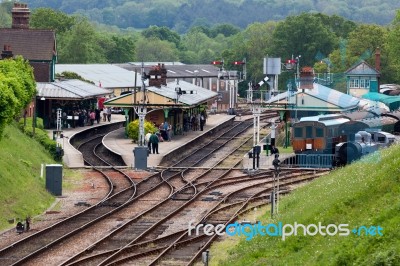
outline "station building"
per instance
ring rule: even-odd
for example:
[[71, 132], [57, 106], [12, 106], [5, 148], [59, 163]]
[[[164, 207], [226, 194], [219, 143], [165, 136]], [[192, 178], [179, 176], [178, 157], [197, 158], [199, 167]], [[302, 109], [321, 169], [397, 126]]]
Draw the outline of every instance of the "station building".
[[147, 112], [145, 120], [153, 122], [157, 126], [166, 121], [171, 125], [175, 135], [184, 134], [190, 122], [190, 118], [194, 115], [196, 116], [207, 109], [210, 105], [219, 95], [215, 92], [185, 81], [180, 80], [167, 82], [166, 75], [166, 69], [163, 65], [159, 65], [148, 71], [148, 82], [149, 86], [143, 86], [141, 90], [134, 91], [106, 101], [104, 105], [110, 107], [118, 107], [123, 108], [130, 121], [134, 120], [137, 117], [134, 108], [146, 108]]

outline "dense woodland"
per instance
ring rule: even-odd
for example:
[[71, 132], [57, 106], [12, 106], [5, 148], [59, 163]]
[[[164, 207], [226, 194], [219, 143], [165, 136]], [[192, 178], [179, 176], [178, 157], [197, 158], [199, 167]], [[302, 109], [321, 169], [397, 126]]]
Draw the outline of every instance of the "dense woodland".
[[357, 22], [368, 23], [374, 23], [382, 25], [388, 24], [393, 20], [396, 9], [400, 7], [399, 0], [385, 0], [381, 1], [371, 0], [356, 1], [352, 0], [288, 0], [284, 1], [272, 0], [145, 0], [25, 0], [32, 8], [45, 7], [56, 9], [69, 14], [78, 13], [85, 14], [92, 21], [124, 28], [147, 28], [152, 25], [168, 27], [182, 34], [195, 25], [212, 26], [216, 24], [226, 23], [234, 25], [243, 29], [255, 22], [264, 22], [270, 20], [276, 21], [285, 19], [289, 15], [298, 15], [303, 12], [322, 13], [329, 15], [335, 14]]
[[[262, 69], [262, 60], [265, 56], [280, 57], [284, 60], [301, 55], [300, 66], [313, 66], [318, 73], [330, 71], [334, 73], [342, 73], [359, 60], [365, 60], [374, 66], [374, 52], [377, 47], [381, 49], [382, 83], [400, 83], [400, 9], [388, 25], [357, 23], [340, 16], [317, 13], [304, 13], [287, 17], [280, 21], [253, 22], [243, 29], [232, 24], [226, 23], [209, 26], [201, 25], [190, 27], [184, 35], [166, 26], [153, 26], [140, 30], [131, 28], [127, 29], [96, 23], [81, 15], [70, 15], [62, 11], [46, 8], [32, 9], [31, 18], [31, 28], [55, 29], [57, 34], [58, 63], [121, 63], [133, 61], [146, 61], [157, 62], [178, 61], [189, 64], [207, 64], [215, 60], [224, 60], [226, 69], [242, 71], [242, 66], [233, 66], [232, 62], [246, 58], [247, 62], [247, 82], [242, 83], [242, 90], [246, 89], [248, 81], [257, 81], [263, 78]], [[10, 27], [12, 1], [0, 3], [0, 27]], [[117, 2], [122, 6], [126, 1], [110, 1], [101, 1], [97, 8], [111, 6]], [[280, 82], [287, 82], [293, 73], [283, 73]], [[81, 0], [76, 7], [95, 2]], [[337, 88], [343, 88], [343, 83], [339, 82]], [[54, 6], [57, 1], [47, 1]], [[285, 89], [285, 84], [280, 84], [281, 89]], [[70, 3], [76, 1], [64, 1]]]

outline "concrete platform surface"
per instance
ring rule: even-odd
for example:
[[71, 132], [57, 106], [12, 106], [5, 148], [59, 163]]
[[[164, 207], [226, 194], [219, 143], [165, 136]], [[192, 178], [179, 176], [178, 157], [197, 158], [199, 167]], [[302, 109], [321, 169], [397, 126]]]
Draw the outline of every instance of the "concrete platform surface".
[[[183, 135], [173, 135], [171, 141], [159, 142], [159, 154], [149, 154], [147, 164], [148, 168], [158, 166], [164, 156], [176, 149], [196, 138], [202, 135], [223, 123], [234, 118], [234, 115], [220, 114], [208, 115], [208, 117], [203, 131], [194, 131], [190, 130]], [[83, 157], [81, 153], [71, 145], [70, 140], [74, 135], [91, 127], [97, 127], [105, 124], [125, 121], [124, 115], [113, 114], [111, 122], [106, 122], [100, 121], [99, 125], [95, 122], [94, 126], [88, 126], [63, 129], [64, 138], [56, 138], [59, 145], [63, 147], [64, 151], [63, 162], [66, 167], [71, 168], [79, 168], [84, 167]], [[106, 135], [103, 140], [103, 144], [109, 149], [115, 153], [120, 154], [127, 166], [134, 168], [134, 156], [133, 151], [137, 144], [125, 137], [125, 128], [121, 128]], [[50, 138], [53, 138], [53, 130], [48, 130], [48, 134]]]
[[[213, 115], [209, 115], [207, 119], [206, 124], [203, 131], [189, 131], [184, 133], [184, 135], [173, 135], [170, 141], [159, 142], [159, 154], [150, 154], [147, 158], [147, 167], [157, 167], [160, 163], [164, 156], [165, 156], [172, 152], [176, 149], [196, 138], [202, 135], [223, 123], [234, 118], [234, 115], [220, 114]], [[137, 144], [132, 142], [132, 140], [125, 137], [124, 127], [107, 135], [103, 140], [103, 144], [110, 150], [118, 154], [120, 154], [124, 161], [127, 165], [134, 168], [134, 156], [133, 151]]]

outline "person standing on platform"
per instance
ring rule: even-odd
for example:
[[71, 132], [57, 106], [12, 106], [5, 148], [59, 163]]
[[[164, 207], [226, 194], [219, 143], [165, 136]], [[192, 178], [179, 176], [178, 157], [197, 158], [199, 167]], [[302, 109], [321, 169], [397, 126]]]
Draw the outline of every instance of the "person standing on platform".
[[200, 129], [202, 132], [205, 124], [205, 116], [203, 112], [202, 112], [200, 116]]
[[107, 108], [107, 116], [108, 122], [111, 122], [111, 108]]
[[97, 107], [95, 110], [95, 119], [97, 122], [98, 125], [100, 122], [100, 111]]
[[108, 110], [107, 112], [108, 108], [106, 106], [103, 110], [103, 121], [106, 122], [107, 120], [107, 114]]
[[158, 147], [159, 140], [157, 135], [154, 132], [150, 137], [150, 139], [149, 139], [152, 146], [153, 155], [154, 154], [159, 154]]
[[148, 150], [151, 155], [151, 145], [152, 147], [150, 140], [150, 138], [152, 134], [149, 132], [145, 135], [145, 140], [148, 146]]
[[277, 127], [275, 124], [275, 122], [272, 122], [272, 124], [270, 128], [271, 130], [270, 137], [271, 135], [271, 146], [275, 146], [276, 131]]
[[162, 137], [163, 137], [165, 141], [169, 141], [170, 140], [169, 137], [169, 131], [170, 127], [168, 122], [166, 120], [163, 125], [164, 136], [163, 134]]
[[92, 112], [91, 110], [89, 115], [90, 119], [90, 125], [94, 126], [93, 125], [95, 120], [95, 113], [92, 109]]

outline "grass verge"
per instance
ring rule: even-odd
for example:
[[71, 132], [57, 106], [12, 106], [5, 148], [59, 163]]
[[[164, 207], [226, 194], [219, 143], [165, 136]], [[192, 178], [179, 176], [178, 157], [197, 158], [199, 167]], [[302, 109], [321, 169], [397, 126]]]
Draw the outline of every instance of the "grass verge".
[[[349, 234], [345, 236], [336, 235], [332, 236], [326, 235], [304, 236], [300, 228], [298, 236], [288, 236], [284, 242], [280, 236], [263, 236], [257, 235], [252, 239], [248, 241], [241, 237], [233, 237], [241, 240], [233, 247], [224, 247], [227, 251], [225, 255], [211, 256], [211, 265], [400, 265], [400, 145], [396, 145], [367, 157], [347, 167], [335, 170], [331, 174], [322, 177], [284, 197], [280, 202], [280, 214], [272, 220], [267, 212], [259, 218], [264, 226], [270, 223], [294, 224], [295, 223], [307, 225], [320, 223], [325, 226], [331, 224], [348, 224]], [[353, 234], [352, 229], [358, 229], [362, 226], [370, 227], [374, 226], [383, 228], [383, 235], [367, 235], [364, 230]], [[224, 257], [222, 261], [216, 257]]]
[[50, 206], [54, 199], [45, 189], [45, 182], [44, 178], [40, 178], [41, 164], [50, 164], [55, 163], [51, 156], [45, 148], [33, 139], [25, 135], [14, 125], [10, 125], [6, 127], [2, 140], [0, 142], [0, 170], [0, 230], [14, 226], [8, 222], [12, 219], [24, 219], [28, 216], [34, 216], [41, 213]]

